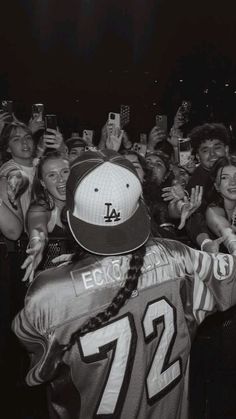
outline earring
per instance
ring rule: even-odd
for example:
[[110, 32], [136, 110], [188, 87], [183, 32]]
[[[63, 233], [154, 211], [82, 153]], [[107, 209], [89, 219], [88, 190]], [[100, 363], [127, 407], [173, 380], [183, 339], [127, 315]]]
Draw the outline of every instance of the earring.
[[44, 186], [46, 185], [42, 185], [44, 190], [45, 201], [48, 203], [50, 209], [53, 209], [54, 207], [54, 201], [50, 194], [49, 193], [46, 187]]

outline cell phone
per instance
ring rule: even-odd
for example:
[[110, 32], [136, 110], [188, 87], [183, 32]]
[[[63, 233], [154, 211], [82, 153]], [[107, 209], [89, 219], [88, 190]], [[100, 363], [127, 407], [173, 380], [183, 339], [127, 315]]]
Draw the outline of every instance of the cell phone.
[[166, 133], [167, 133], [167, 115], [165, 115], [157, 114], [155, 118], [155, 121], [156, 125], [158, 128]]
[[108, 124], [112, 124], [116, 127], [114, 128], [120, 128], [120, 114], [118, 113], [110, 112], [108, 115]]
[[145, 133], [140, 133], [140, 143], [146, 145], [147, 145], [147, 134]]
[[180, 107], [182, 116], [183, 116], [184, 123], [187, 123], [189, 121], [189, 117], [192, 106], [191, 102], [187, 100], [183, 100], [181, 105]]
[[3, 100], [1, 104], [1, 108], [3, 112], [8, 112], [10, 114], [14, 113], [13, 112], [13, 101], [7, 100]]
[[122, 129], [129, 124], [130, 120], [130, 106], [128, 105], [121, 105], [120, 108], [120, 125]]
[[84, 130], [83, 131], [83, 139], [87, 142], [88, 146], [93, 146], [93, 139], [94, 131], [92, 130], [86, 129]]
[[140, 143], [135, 142], [134, 144], [133, 142], [132, 150], [136, 151], [136, 152], [145, 157], [147, 150], [147, 145]]
[[57, 128], [57, 116], [54, 114], [48, 114], [46, 115], [45, 116], [45, 123], [46, 131], [49, 127], [49, 129], [53, 129], [56, 130]]
[[88, 146], [85, 146], [84, 150], [86, 151], [90, 150], [91, 151], [97, 151], [97, 147], [93, 146], [92, 146], [86, 145]]
[[37, 103], [32, 105], [32, 116], [33, 118], [37, 118], [38, 123], [39, 121], [43, 121], [44, 105], [41, 103]]
[[179, 138], [178, 141], [178, 148], [179, 154], [178, 152], [179, 161], [179, 165], [181, 166], [185, 166], [190, 160], [192, 155], [192, 151], [191, 142], [190, 138]]
[[191, 109], [192, 105], [190, 101], [186, 100], [183, 100], [181, 106], [181, 110], [182, 108], [183, 113], [189, 113]]

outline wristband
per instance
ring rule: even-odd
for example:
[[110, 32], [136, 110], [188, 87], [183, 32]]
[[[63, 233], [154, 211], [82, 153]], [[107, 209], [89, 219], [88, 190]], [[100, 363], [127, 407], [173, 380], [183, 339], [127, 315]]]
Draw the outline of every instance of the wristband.
[[30, 239], [29, 243], [31, 243], [31, 241], [36, 240], [37, 241], [41, 241], [41, 238], [38, 236], [34, 236]]
[[162, 223], [164, 224], [160, 224], [160, 227], [164, 228], [167, 227], [174, 227], [175, 229], [175, 225], [171, 223]]
[[206, 238], [206, 240], [205, 238], [201, 244], [200, 249], [201, 247], [201, 251], [205, 251], [204, 250], [203, 248], [206, 243], [211, 242], [212, 242], [212, 240], [208, 238]]

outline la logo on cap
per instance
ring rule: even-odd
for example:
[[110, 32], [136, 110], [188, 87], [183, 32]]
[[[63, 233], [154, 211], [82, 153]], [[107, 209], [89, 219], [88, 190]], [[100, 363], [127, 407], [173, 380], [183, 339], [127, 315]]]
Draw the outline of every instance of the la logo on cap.
[[105, 203], [105, 204], [107, 211], [106, 215], [104, 217], [105, 222], [119, 221], [121, 219], [120, 216], [120, 212], [115, 212], [117, 211], [113, 208], [110, 207], [112, 207], [112, 203]]

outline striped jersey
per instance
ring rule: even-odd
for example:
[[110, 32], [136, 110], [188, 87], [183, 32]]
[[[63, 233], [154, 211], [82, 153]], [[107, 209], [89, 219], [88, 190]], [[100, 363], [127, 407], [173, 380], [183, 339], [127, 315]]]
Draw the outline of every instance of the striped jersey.
[[57, 350], [60, 346], [68, 343], [72, 334], [91, 317], [105, 310], [124, 283], [131, 255], [100, 257], [90, 255], [81, 261], [47, 270], [39, 274], [28, 290], [24, 308], [13, 321], [13, 330], [28, 350], [31, 358], [31, 366], [26, 379], [28, 385], [33, 386], [48, 381], [50, 396], [50, 417], [65, 419], [115, 418], [130, 419], [160, 418], [171, 419], [182, 419], [181, 414], [184, 390], [184, 377], [191, 345], [196, 329], [206, 316], [218, 310], [225, 310], [236, 303], [236, 289], [235, 285], [236, 259], [232, 256], [225, 254], [210, 254], [192, 249], [179, 242], [165, 239], [151, 239], [146, 246], [146, 253], [142, 270], [137, 289], [126, 302], [117, 315], [97, 329], [78, 338], [77, 342], [64, 354], [63, 362], [52, 379], [51, 372], [55, 367]]

